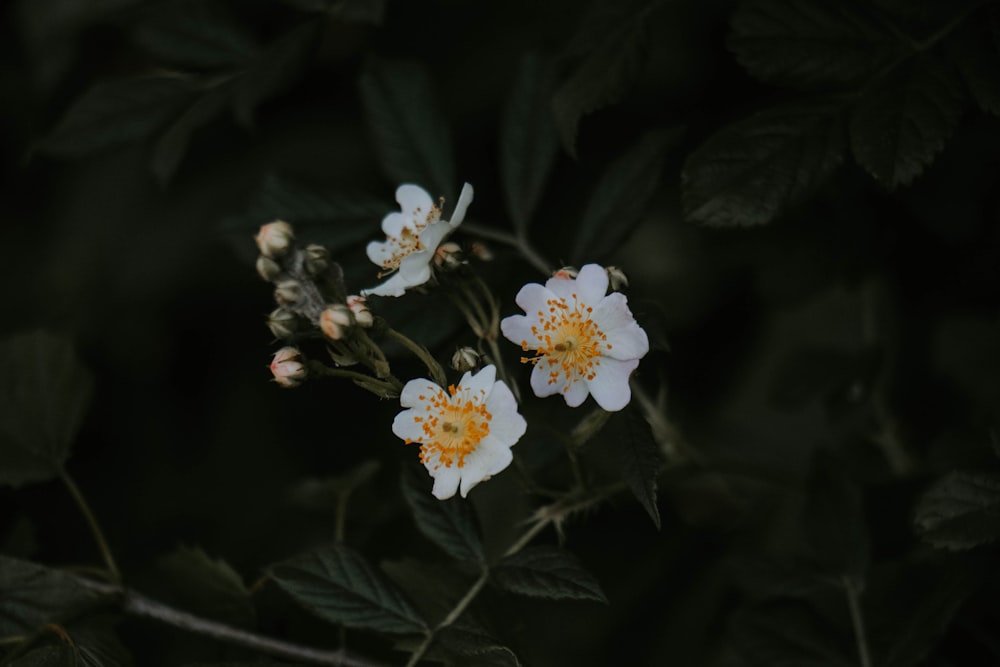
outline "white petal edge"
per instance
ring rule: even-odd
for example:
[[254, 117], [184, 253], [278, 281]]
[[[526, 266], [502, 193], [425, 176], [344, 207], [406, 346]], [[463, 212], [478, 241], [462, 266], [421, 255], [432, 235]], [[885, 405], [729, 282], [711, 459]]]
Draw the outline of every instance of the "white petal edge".
[[437, 498], [441, 500], [445, 500], [453, 497], [458, 490], [461, 478], [461, 474], [458, 468], [440, 466], [436, 470], [432, 470], [431, 466], [437, 464], [436, 458], [433, 460], [428, 460], [425, 464], [434, 480], [432, 494]]
[[396, 200], [400, 207], [403, 214], [412, 220], [423, 221], [434, 206], [434, 201], [430, 194], [420, 186], [413, 184], [402, 184], [397, 189], [395, 195]]
[[463, 186], [454, 210], [449, 221], [450, 228], [453, 229], [461, 224], [464, 220], [467, 210], [473, 199], [473, 187], [467, 181]]
[[514, 315], [503, 319], [500, 323], [500, 328], [504, 337], [515, 344], [520, 346], [522, 342], [526, 343], [528, 349], [537, 349], [539, 346], [539, 337], [530, 329], [537, 320], [521, 315]]
[[622, 409], [631, 401], [631, 391], [629, 385], [629, 379], [631, 374], [639, 364], [639, 359], [625, 360], [619, 360], [603, 358], [594, 379], [586, 381], [589, 391], [599, 406], [608, 411], [617, 411]]

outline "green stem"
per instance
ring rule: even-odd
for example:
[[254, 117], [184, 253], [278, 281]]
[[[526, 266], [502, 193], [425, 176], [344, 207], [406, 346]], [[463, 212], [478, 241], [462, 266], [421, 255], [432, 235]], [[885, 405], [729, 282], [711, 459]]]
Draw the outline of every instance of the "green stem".
[[867, 640], [866, 631], [860, 601], [860, 592], [854, 581], [849, 576], [843, 576], [842, 582], [847, 600], [861, 667], [873, 667]]
[[354, 384], [373, 393], [382, 398], [391, 398], [398, 397], [403, 385], [399, 380], [391, 376], [387, 380], [382, 380], [354, 371], [331, 368], [320, 362], [311, 359], [308, 363], [309, 374], [318, 377], [337, 377], [351, 380]]
[[121, 581], [121, 575], [99, 523], [77, 485], [65, 469], [60, 468], [59, 475], [85, 519], [101, 554], [104, 562], [112, 580], [117, 583]]
[[428, 350], [401, 333], [391, 328], [387, 328], [387, 335], [401, 344], [422, 361], [431, 375], [431, 379], [439, 385], [443, 387], [447, 385], [447, 380], [443, 368], [433, 357]]

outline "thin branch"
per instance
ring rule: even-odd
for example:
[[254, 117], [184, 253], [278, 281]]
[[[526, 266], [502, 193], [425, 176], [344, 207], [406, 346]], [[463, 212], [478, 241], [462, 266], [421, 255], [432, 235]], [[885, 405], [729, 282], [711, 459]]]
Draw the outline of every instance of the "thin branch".
[[84, 586], [100, 594], [114, 597], [122, 611], [129, 615], [156, 620], [177, 628], [243, 647], [276, 657], [330, 667], [383, 667], [381, 663], [351, 655], [342, 650], [325, 650], [300, 645], [256, 634], [212, 620], [203, 618], [168, 606], [130, 589], [80, 578], [79, 582]]
[[503, 231], [468, 223], [464, 223], [461, 229], [475, 236], [500, 243], [515, 248], [525, 260], [546, 276], [550, 276], [552, 272], [551, 266], [523, 235], [516, 235]]
[[85, 519], [101, 554], [108, 571], [115, 582], [121, 581], [121, 575], [99, 523], [77, 485], [65, 469], [60, 468], [59, 475]]
[[431, 375], [431, 379], [438, 384], [443, 387], [447, 385], [447, 379], [443, 369], [439, 363], [435, 360], [428, 350], [403, 334], [391, 328], [387, 328], [386, 335], [400, 343], [421, 360], [427, 368]]
[[865, 626], [860, 603], [860, 592], [854, 581], [849, 576], [843, 576], [842, 582], [847, 600], [861, 667], [872, 667], [872, 664]]

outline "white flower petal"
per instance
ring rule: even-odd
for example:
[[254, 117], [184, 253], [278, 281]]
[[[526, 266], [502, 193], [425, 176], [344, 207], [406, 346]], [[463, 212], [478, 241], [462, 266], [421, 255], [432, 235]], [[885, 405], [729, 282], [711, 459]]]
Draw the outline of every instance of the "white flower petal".
[[473, 199], [473, 187], [468, 183], [464, 183], [463, 187], [449, 222], [450, 229], [453, 229], [458, 226], [463, 222], [467, 210]]
[[420, 442], [424, 435], [422, 428], [422, 424], [415, 419], [421, 416], [421, 410], [409, 409], [401, 412], [397, 414], [393, 421], [392, 430], [395, 435], [405, 441]]
[[380, 266], [384, 266], [385, 262], [391, 258], [392, 254], [391, 244], [386, 242], [372, 241], [366, 245], [366, 252], [369, 259], [375, 264]]
[[505, 338], [518, 345], [526, 345], [528, 349], [537, 349], [539, 342], [537, 335], [533, 332], [531, 328], [537, 321], [536, 319], [531, 319], [523, 315], [514, 315], [503, 319], [500, 323], [500, 329]]
[[456, 466], [450, 468], [442, 466], [435, 470], [431, 468], [431, 461], [427, 461], [425, 464], [431, 474], [434, 478], [434, 483], [432, 493], [435, 497], [441, 500], [445, 500], [453, 497], [458, 489], [461, 478], [461, 474]]
[[511, 391], [503, 381], [497, 381], [493, 386], [486, 401], [486, 409], [493, 417], [490, 426], [490, 437], [494, 437], [508, 446], [513, 446], [525, 433], [527, 426], [525, 419], [517, 412], [517, 403]]
[[480, 441], [480, 446], [476, 453], [466, 459], [465, 465], [461, 470], [461, 485], [460, 490], [462, 497], [466, 497], [469, 491], [481, 482], [502, 471], [512, 462], [513, 458], [510, 448], [491, 441], [490, 435]]
[[575, 378], [569, 383], [567, 388], [563, 395], [566, 402], [569, 407], [577, 407], [585, 401], [589, 393], [589, 388], [587, 383], [581, 378]]
[[601, 351], [604, 355], [620, 360], [642, 358], [649, 350], [648, 336], [635, 321], [627, 305], [627, 298], [622, 293], [612, 293], [604, 298], [595, 306], [591, 317], [601, 331], [608, 336], [607, 342], [612, 348]]
[[402, 296], [407, 288], [411, 286], [398, 272], [385, 282], [373, 288], [361, 290], [361, 296], [368, 296], [373, 295], [380, 296], [395, 297]]
[[571, 307], [575, 304], [578, 297], [578, 292], [577, 283], [575, 279], [553, 277], [548, 279], [545, 284], [545, 288], [555, 297], [564, 298]]
[[404, 228], [414, 229], [413, 221], [411, 217], [397, 212], [393, 212], [386, 215], [383, 219], [381, 225], [381, 229], [388, 239], [396, 239], [401, 235]]
[[552, 299], [556, 296], [552, 291], [541, 285], [536, 283], [528, 283], [521, 288], [515, 298], [515, 303], [527, 313], [529, 317], [534, 317], [539, 310], [545, 310], [547, 300]]
[[401, 261], [397, 275], [400, 279], [406, 283], [405, 288], [415, 287], [424, 284], [431, 278], [430, 259], [433, 253], [430, 251], [418, 251], [408, 255]]
[[[560, 393], [566, 384], [566, 379], [560, 366], [554, 361], [546, 357], [541, 359], [535, 364], [530, 377], [530, 384], [536, 396], [543, 397], [555, 394]], [[549, 382], [551, 377], [549, 372], [556, 369], [560, 371], [556, 377], [554, 384]]]
[[602, 358], [601, 363], [593, 380], [586, 380], [590, 392], [599, 406], [608, 411], [619, 411], [629, 403], [631, 396], [631, 391], [629, 385], [629, 377], [639, 363], [639, 359], [625, 360]]
[[419, 238], [421, 246], [427, 251], [432, 253], [446, 236], [450, 233], [451, 229], [447, 223], [443, 222], [437, 222], [426, 227], [420, 234]]
[[606, 270], [598, 264], [587, 264], [580, 269], [576, 279], [578, 300], [591, 306], [596, 304], [607, 295], [609, 280]]
[[[496, 369], [495, 365], [487, 365], [474, 374], [470, 371], [466, 372], [460, 380], [459, 385], [463, 390], [467, 390], [470, 396], [474, 396], [481, 392], [484, 397], [489, 397], [495, 383]], [[485, 403], [489, 406], [488, 398]]]
[[407, 382], [400, 395], [400, 402], [402, 407], [412, 408], [413, 407], [421, 407], [440, 391], [440, 387], [428, 379], [422, 378], [417, 378]]
[[412, 184], [403, 184], [398, 187], [395, 194], [396, 200], [399, 204], [403, 215], [407, 216], [418, 221], [425, 221], [427, 214], [434, 208], [434, 200], [428, 192], [419, 186]]

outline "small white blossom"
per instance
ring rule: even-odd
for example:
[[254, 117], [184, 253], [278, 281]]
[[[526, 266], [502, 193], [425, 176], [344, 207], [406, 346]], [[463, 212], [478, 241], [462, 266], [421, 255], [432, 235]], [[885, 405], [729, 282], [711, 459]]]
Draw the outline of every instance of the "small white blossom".
[[569, 407], [579, 406], [590, 394], [604, 410], [618, 411], [630, 402], [629, 377], [649, 348], [647, 335], [637, 323], [629, 309], [626, 296], [618, 292], [607, 294], [609, 279], [604, 267], [589, 263], [580, 269], [575, 278], [557, 276], [549, 279], [545, 285], [531, 283], [522, 287], [515, 300], [527, 315], [515, 315], [500, 321], [503, 335], [526, 351], [534, 351], [536, 356], [522, 358], [522, 362], [535, 364], [529, 380], [534, 393], [540, 397], [561, 393]]
[[401, 212], [394, 212], [386, 215], [382, 222], [382, 229], [386, 236], [385, 242], [373, 241], [367, 245], [367, 254], [370, 260], [382, 268], [380, 277], [392, 274], [387, 281], [373, 288], [362, 291], [362, 295], [401, 296], [407, 289], [424, 284], [431, 278], [431, 264], [438, 246], [463, 220], [467, 209], [473, 198], [473, 187], [466, 182], [463, 187], [450, 221], [441, 219], [441, 209], [423, 188], [412, 184], [400, 185], [396, 192], [396, 201], [400, 204]]
[[396, 416], [391, 430], [407, 443], [420, 443], [420, 459], [434, 479], [432, 494], [442, 500], [452, 497], [458, 490], [464, 498], [474, 486], [505, 469], [512, 461], [511, 448], [526, 431], [526, 421], [517, 411], [517, 404], [509, 388], [501, 381], [495, 381], [496, 366], [488, 365], [475, 374], [466, 371], [457, 387], [452, 385], [445, 389], [426, 379], [410, 380], [401, 391], [400, 402], [405, 409]]
[[293, 347], [287, 346], [278, 350], [275, 354], [270, 365], [270, 369], [276, 382], [281, 386], [287, 388], [298, 387], [307, 375], [307, 370], [301, 359], [300, 351]]

